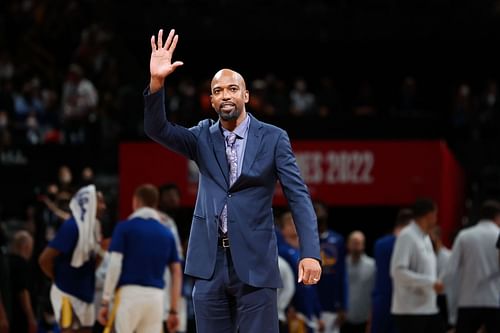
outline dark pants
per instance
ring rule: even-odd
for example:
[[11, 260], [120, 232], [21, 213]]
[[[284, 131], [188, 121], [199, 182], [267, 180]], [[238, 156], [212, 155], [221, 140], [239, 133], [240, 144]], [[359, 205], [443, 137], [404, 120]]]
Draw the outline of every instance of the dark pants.
[[436, 314], [434, 315], [394, 315], [395, 322], [397, 327], [398, 331], [402, 333], [445, 333], [445, 325], [440, 314]]
[[476, 333], [481, 326], [484, 325], [487, 333], [496, 333], [500, 332], [500, 308], [472, 307], [462, 307], [458, 309], [458, 315], [456, 327], [456, 333], [468, 333], [466, 332]]
[[350, 323], [351, 322], [346, 322], [341, 326], [340, 331], [340, 333], [366, 333], [366, 327], [367, 323], [366, 322], [358, 324]]
[[277, 292], [275, 288], [258, 288], [247, 285], [240, 281], [235, 272], [229, 248], [225, 249], [219, 246], [218, 248], [215, 271], [213, 277], [209, 280], [200, 279], [196, 280], [193, 291], [193, 300], [197, 331], [199, 333], [278, 333]]
[[391, 298], [390, 296], [383, 300], [378, 299], [374, 299], [372, 305], [372, 309], [371, 328], [370, 333], [398, 333], [394, 320], [394, 318], [391, 314]]
[[97, 321], [96, 322], [93, 327], [92, 332], [93, 333], [102, 333], [104, 330], [106, 328]]
[[439, 313], [441, 316], [447, 330], [448, 329], [452, 327], [449, 323], [449, 317], [447, 301], [446, 295], [442, 294], [441, 294], [437, 296], [437, 303], [439, 311]]
[[287, 322], [279, 321], [279, 333], [289, 333], [289, 328]]

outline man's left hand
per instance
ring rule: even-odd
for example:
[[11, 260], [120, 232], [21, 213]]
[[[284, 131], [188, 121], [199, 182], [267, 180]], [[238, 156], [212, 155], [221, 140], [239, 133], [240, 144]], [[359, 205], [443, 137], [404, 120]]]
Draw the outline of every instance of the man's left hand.
[[320, 280], [321, 274], [321, 266], [318, 260], [311, 258], [304, 258], [299, 262], [298, 273], [298, 283], [302, 282], [306, 285], [311, 285], [316, 284]]

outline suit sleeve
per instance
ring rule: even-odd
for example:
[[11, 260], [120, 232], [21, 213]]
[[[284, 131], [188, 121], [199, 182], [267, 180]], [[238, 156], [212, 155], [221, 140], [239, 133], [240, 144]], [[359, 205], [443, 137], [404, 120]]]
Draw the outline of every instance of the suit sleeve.
[[197, 126], [188, 129], [184, 127], [169, 122], [166, 116], [165, 101], [165, 96], [164, 89], [160, 89], [159, 91], [151, 94], [148, 87], [144, 92], [144, 102], [145, 106], [144, 119], [144, 128], [145, 132], [149, 137], [167, 148], [176, 152], [190, 159], [195, 160], [196, 156], [197, 138], [200, 132], [201, 123]]
[[276, 166], [278, 178], [286, 198], [290, 207], [299, 238], [301, 254], [301, 258], [314, 258], [320, 261], [319, 235], [317, 229], [317, 220], [308, 190], [302, 178], [287, 134], [282, 132], [278, 140], [275, 153]]

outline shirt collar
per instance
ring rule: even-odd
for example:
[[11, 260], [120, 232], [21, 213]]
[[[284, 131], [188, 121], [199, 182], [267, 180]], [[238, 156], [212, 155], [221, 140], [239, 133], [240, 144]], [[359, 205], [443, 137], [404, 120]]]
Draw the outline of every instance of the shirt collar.
[[[247, 113], [246, 116], [242, 123], [237, 126], [234, 130], [233, 133], [235, 133], [239, 139], [243, 139], [247, 136], [249, 128], [250, 121], [250, 117]], [[231, 131], [228, 130], [221, 126], [223, 133], [224, 137], [227, 137]]]

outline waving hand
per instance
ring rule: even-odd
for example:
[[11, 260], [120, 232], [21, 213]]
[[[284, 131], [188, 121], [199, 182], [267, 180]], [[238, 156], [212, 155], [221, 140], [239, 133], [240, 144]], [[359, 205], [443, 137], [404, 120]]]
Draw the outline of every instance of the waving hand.
[[169, 34], [163, 46], [163, 30], [160, 28], [156, 42], [154, 34], [151, 38], [151, 44], [152, 50], [150, 62], [150, 75], [151, 73], [150, 90], [153, 94], [163, 86], [165, 78], [173, 72], [178, 67], [184, 64], [180, 61], [172, 62], [172, 57], [178, 41], [178, 35], [176, 35], [174, 29], [170, 30]]

